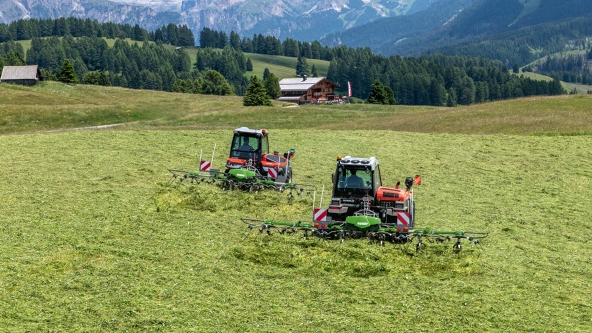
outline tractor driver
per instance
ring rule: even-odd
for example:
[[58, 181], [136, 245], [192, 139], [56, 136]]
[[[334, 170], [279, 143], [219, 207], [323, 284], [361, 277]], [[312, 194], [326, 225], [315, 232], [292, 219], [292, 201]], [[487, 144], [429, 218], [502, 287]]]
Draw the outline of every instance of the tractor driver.
[[356, 175], [357, 171], [356, 169], [352, 169], [351, 171], [350, 169], [351, 175], [347, 178], [346, 183], [348, 188], [365, 188], [364, 182], [362, 178]]
[[244, 137], [244, 139], [243, 144], [239, 147], [239, 151], [251, 152], [255, 150], [254, 149], [249, 143], [249, 137]]

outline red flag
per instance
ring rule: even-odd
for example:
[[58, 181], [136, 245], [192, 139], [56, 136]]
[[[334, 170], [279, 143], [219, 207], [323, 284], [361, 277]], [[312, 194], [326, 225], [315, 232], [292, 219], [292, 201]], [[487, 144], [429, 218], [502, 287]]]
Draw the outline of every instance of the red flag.
[[352, 89], [351, 82], [348, 81], [348, 96], [350, 96], [351, 98], [352, 94]]

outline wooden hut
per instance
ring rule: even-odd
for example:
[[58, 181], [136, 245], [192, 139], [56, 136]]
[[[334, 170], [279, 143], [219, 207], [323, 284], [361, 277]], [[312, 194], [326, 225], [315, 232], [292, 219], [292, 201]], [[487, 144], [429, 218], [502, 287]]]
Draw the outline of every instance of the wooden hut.
[[34, 85], [43, 80], [42, 79], [41, 73], [37, 65], [31, 65], [29, 66], [5, 66], [3, 69], [2, 74], [0, 78], [0, 83], [5, 83], [25, 85]]

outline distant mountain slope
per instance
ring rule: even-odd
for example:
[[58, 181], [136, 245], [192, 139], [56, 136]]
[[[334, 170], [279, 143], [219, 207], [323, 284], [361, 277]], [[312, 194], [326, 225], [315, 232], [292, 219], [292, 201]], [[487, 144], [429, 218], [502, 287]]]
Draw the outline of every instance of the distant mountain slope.
[[516, 64], [522, 66], [547, 55], [568, 51], [574, 49], [592, 35], [592, 17], [589, 16], [544, 23], [481, 38], [468, 40], [463, 42], [428, 49], [426, 53], [439, 53], [449, 55], [481, 56], [506, 62], [509, 66]]
[[[554, 36], [548, 33], [559, 34], [562, 41], [583, 36], [584, 32], [580, 33], [576, 32], [566, 23], [561, 26], [564, 31], [558, 30], [554, 22], [592, 16], [592, 1], [574, 0], [417, 0], [408, 11], [408, 15], [381, 19], [372, 22], [365, 25], [327, 36], [321, 41], [332, 46], [342, 44], [353, 47], [368, 46], [375, 52], [386, 55], [415, 55], [440, 52], [447, 54], [482, 55], [505, 61], [509, 59], [519, 62], [531, 58], [524, 53], [534, 52], [530, 49], [539, 46], [550, 47], [549, 43], [535, 36], [545, 32], [546, 38], [552, 42]], [[504, 38], [512, 38], [511, 47], [504, 44]], [[576, 26], [586, 30], [584, 26], [577, 23]], [[539, 28], [529, 29], [537, 24]], [[535, 40], [526, 41], [530, 38]]]
[[[342, 44], [351, 47], [363, 47], [368, 46], [375, 52], [385, 54], [396, 54], [399, 45], [408, 39], [415, 38], [439, 28], [453, 18], [465, 8], [477, 0], [419, 0], [414, 3], [420, 8], [425, 8], [409, 15], [380, 19], [367, 24], [338, 33], [331, 34], [320, 41], [323, 43], [332, 46], [336, 46]], [[412, 7], [410, 11], [416, 8]]]
[[[480, 0], [461, 14], [449, 27], [431, 35], [425, 35], [405, 45], [405, 54], [440, 53], [451, 55], [458, 55], [481, 56], [506, 62], [510, 67], [514, 64], [522, 66], [543, 56], [572, 49], [574, 42], [583, 41], [592, 35], [592, 1], [562, 0], [520, 0], [519, 4], [523, 5], [522, 10], [518, 11], [512, 0]], [[485, 14], [491, 12], [492, 5], [501, 3], [497, 1], [502, 1], [508, 8], [507, 12], [499, 11], [493, 11], [498, 21], [504, 24], [496, 24], [489, 20], [483, 21]], [[482, 28], [489, 23], [489, 29]]]
[[536, 1], [534, 2], [540, 1], [538, 8], [530, 14], [520, 18], [518, 22], [511, 28], [519, 28], [547, 22], [561, 20], [583, 16], [590, 16], [592, 13], [592, 1], [586, 0], [528, 0], [529, 2]]

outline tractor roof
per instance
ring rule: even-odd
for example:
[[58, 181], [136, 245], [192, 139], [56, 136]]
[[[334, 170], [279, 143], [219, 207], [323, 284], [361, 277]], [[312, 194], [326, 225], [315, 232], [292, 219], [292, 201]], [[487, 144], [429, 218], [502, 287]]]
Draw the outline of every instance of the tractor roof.
[[245, 133], [259, 135], [257, 136], [267, 135], [268, 131], [265, 129], [250, 129], [247, 127], [241, 127], [234, 130], [234, 133]]
[[362, 166], [360, 167], [368, 166], [374, 171], [379, 164], [378, 160], [374, 157], [366, 158], [360, 158], [348, 156], [346, 156], [339, 161], [340, 164], [346, 166]]

